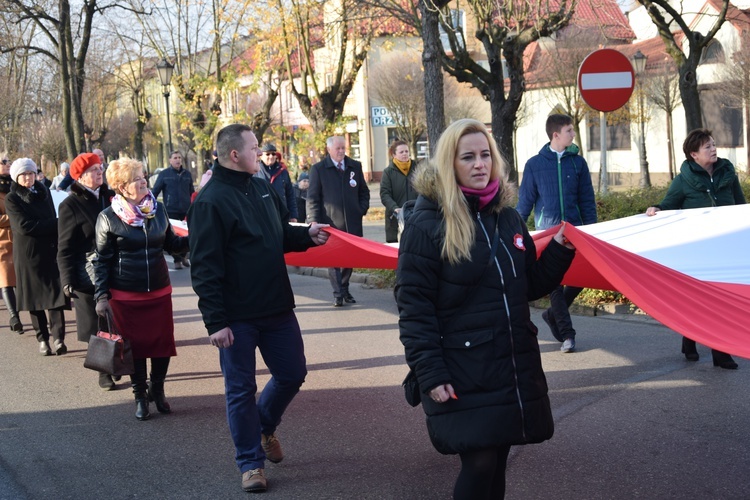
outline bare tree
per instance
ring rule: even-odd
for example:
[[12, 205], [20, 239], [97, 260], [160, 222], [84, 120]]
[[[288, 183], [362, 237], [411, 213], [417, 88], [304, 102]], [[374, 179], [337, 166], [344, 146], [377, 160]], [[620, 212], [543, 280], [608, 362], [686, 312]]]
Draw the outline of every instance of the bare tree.
[[[702, 115], [696, 72], [704, 50], [713, 39], [725, 21], [730, 4], [729, 0], [717, 0], [721, 11], [713, 18], [713, 23], [705, 35], [698, 31], [694, 30], [688, 22], [692, 19], [694, 13], [687, 13], [677, 9], [682, 9], [683, 3], [674, 4], [668, 0], [637, 0], [639, 4], [643, 5], [665, 44], [667, 53], [672, 57], [679, 73], [679, 90], [686, 118], [687, 130], [692, 130], [703, 126]], [[707, 13], [701, 16], [708, 18]]]
[[[412, 155], [416, 158], [417, 144], [428, 130], [428, 123], [426, 109], [424, 70], [417, 55], [410, 56], [406, 54], [400, 53], [383, 59], [373, 70], [370, 77], [370, 86], [373, 90], [373, 95], [388, 111], [395, 123], [399, 136], [409, 144]], [[443, 79], [444, 114], [448, 121], [464, 118], [479, 118], [484, 101], [475, 89], [466, 84], [460, 84], [454, 78]]]
[[449, 43], [442, 55], [442, 62], [445, 70], [459, 81], [469, 83], [480, 91], [490, 103], [492, 132], [502, 152], [508, 161], [511, 180], [517, 180], [513, 140], [513, 125], [525, 88], [525, 73], [523, 55], [528, 45], [542, 37], [549, 36], [566, 26], [572, 17], [577, 0], [563, 0], [553, 7], [544, 0], [512, 0], [501, 4], [492, 0], [465, 0], [476, 25], [474, 30], [469, 30], [481, 45], [487, 57], [486, 66], [476, 59], [474, 49], [464, 37], [464, 29], [456, 12], [445, 6], [441, 11], [440, 23]]
[[[177, 113], [177, 126], [176, 135], [203, 160], [208, 160], [213, 149], [213, 136], [221, 115], [224, 87], [228, 77], [225, 73], [225, 62], [230, 60], [245, 48], [243, 38], [239, 34], [244, 25], [246, 14], [257, 11], [251, 1], [223, 2], [216, 0], [196, 3], [189, 0], [143, 0], [147, 8], [138, 17], [142, 32], [148, 38], [150, 47], [160, 59], [166, 58], [174, 63], [175, 68], [171, 83], [181, 103]], [[148, 72], [152, 72], [157, 60], [151, 60], [150, 65], [144, 69]]]
[[679, 77], [673, 63], [667, 63], [660, 68], [657, 73], [652, 76], [647, 80], [645, 89], [644, 89], [647, 100], [656, 107], [665, 112], [666, 122], [668, 162], [670, 179], [674, 178], [676, 174], [676, 170], [674, 146], [673, 113], [681, 103], [679, 87]]
[[[277, 15], [282, 24], [282, 36], [285, 59], [285, 67], [290, 90], [300, 105], [301, 111], [311, 124], [315, 133], [319, 135], [327, 134], [332, 126], [342, 118], [345, 103], [368, 52], [373, 33], [377, 31], [379, 20], [369, 14], [369, 5], [352, 0], [338, 0], [321, 4], [317, 2], [304, 0], [275, 0]], [[316, 53], [313, 67], [313, 53], [320, 47], [325, 47], [327, 51]]]
[[408, 143], [411, 151], [412, 157], [416, 157], [417, 143], [427, 130], [427, 123], [425, 109], [425, 100], [424, 79], [421, 64], [417, 59], [406, 54], [399, 54], [383, 59], [373, 70], [370, 79], [370, 86], [373, 90], [373, 97], [378, 100], [381, 105], [387, 109], [394, 122], [400, 138]]
[[57, 2], [28, 0], [5, 0], [0, 6], [5, 18], [12, 24], [25, 25], [32, 24], [36, 25], [39, 36], [30, 40], [24, 45], [1, 46], [0, 51], [7, 53], [15, 52], [22, 48], [30, 54], [38, 54], [48, 57], [56, 66], [60, 85], [62, 108], [61, 118], [68, 156], [72, 158], [85, 148], [84, 123], [82, 104], [82, 94], [84, 90], [86, 74], [86, 63], [95, 17], [112, 8], [126, 8], [122, 4], [115, 2], [102, 5], [96, 0], [81, 0], [73, 9], [69, 0], [61, 0]]

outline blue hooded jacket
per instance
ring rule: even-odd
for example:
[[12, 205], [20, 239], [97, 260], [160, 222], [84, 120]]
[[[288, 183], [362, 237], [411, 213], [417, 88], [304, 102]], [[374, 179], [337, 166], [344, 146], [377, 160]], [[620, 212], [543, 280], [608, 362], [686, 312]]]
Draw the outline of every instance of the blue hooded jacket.
[[557, 153], [550, 149], [548, 142], [537, 155], [527, 161], [519, 190], [519, 199], [516, 209], [525, 221], [533, 209], [536, 229], [541, 230], [553, 227], [564, 220], [576, 226], [597, 223], [597, 218], [595, 197], [589, 170], [585, 159], [579, 155], [579, 148], [574, 144], [568, 147], [559, 159]]

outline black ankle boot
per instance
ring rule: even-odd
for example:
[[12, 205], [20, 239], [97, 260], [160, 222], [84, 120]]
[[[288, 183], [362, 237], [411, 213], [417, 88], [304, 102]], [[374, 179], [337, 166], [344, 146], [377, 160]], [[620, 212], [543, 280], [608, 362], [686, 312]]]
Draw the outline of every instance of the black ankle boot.
[[142, 359], [134, 359], [134, 365], [135, 371], [130, 377], [136, 404], [136, 418], [141, 421], [149, 419], [150, 417], [148, 394], [148, 386], [146, 378], [146, 358]]
[[151, 381], [149, 384], [148, 396], [149, 400], [154, 402], [159, 413], [166, 414], [171, 413], [171, 408], [169, 404], [165, 399], [164, 384], [163, 382], [157, 382]]
[[729, 369], [733, 370], [738, 369], [738, 365], [729, 354], [721, 352], [722, 351], [712, 350], [713, 366], [725, 369]]
[[696, 342], [683, 336], [682, 343], [682, 352], [685, 356], [688, 361], [699, 361], [699, 356], [696, 346]]
[[138, 420], [143, 421], [150, 419], [149, 402], [146, 393], [136, 393], [135, 396], [136, 407], [136, 411], [135, 415]]
[[162, 358], [151, 358], [151, 371], [148, 396], [150, 400], [155, 402], [157, 409], [160, 413], [167, 414], [171, 413], [171, 407], [165, 398], [164, 387], [164, 382], [167, 375], [170, 359], [169, 357]]
[[13, 287], [3, 287], [1, 290], [2, 297], [10, 316], [9, 326], [12, 331], [22, 334], [23, 332], [23, 326], [19, 318], [16, 306], [16, 301], [15, 292]]

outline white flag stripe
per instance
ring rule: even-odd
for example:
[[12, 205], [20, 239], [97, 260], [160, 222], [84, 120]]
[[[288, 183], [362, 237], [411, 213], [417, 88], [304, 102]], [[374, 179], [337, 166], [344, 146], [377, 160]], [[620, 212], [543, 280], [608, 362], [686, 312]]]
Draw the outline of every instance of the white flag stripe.
[[617, 89], [626, 88], [632, 88], [633, 84], [632, 75], [630, 72], [612, 72], [608, 73], [584, 73], [581, 77], [581, 90]]

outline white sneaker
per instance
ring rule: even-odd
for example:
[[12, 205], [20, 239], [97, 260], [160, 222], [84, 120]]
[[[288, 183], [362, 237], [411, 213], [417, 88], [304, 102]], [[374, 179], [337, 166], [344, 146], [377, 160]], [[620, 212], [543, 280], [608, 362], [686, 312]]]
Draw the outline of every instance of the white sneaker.
[[574, 352], [575, 350], [575, 340], [572, 338], [569, 338], [565, 339], [561, 348], [562, 353], [567, 353]]

